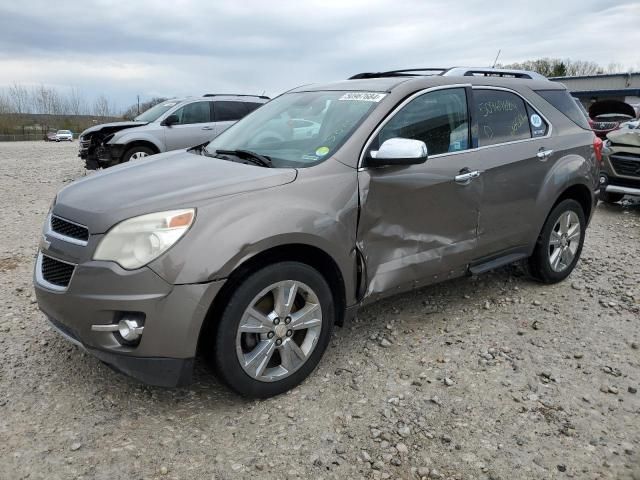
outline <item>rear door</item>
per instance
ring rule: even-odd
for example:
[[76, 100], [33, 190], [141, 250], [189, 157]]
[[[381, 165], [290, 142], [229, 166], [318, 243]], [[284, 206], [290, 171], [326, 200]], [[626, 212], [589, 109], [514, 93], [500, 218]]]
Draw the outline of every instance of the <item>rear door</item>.
[[214, 106], [215, 136], [217, 136], [247, 114], [249, 110], [246, 102], [221, 100], [214, 102]]
[[167, 150], [173, 150], [192, 147], [210, 140], [214, 137], [214, 128], [212, 125], [209, 101], [197, 101], [183, 106], [173, 113], [179, 118], [179, 122], [169, 127], [165, 125], [165, 139], [167, 146]]
[[558, 153], [551, 149], [550, 127], [548, 121], [518, 94], [511, 90], [495, 87], [473, 87], [473, 104], [476, 120], [478, 165], [481, 171], [484, 188], [481, 202], [476, 260], [494, 254], [508, 253], [512, 249], [524, 248], [531, 243], [532, 230], [537, 227], [538, 217], [535, 213], [536, 201], [545, 177]]
[[477, 171], [475, 152], [469, 149], [470, 141], [467, 89], [460, 87], [435, 90], [420, 94], [411, 99], [384, 123], [365, 151], [365, 157], [389, 138], [408, 138], [424, 141], [427, 145], [429, 157], [425, 163], [418, 165], [360, 169], [358, 176], [361, 209], [358, 230], [358, 247], [364, 256], [366, 268], [366, 295], [376, 295], [427, 283], [459, 274], [471, 259], [475, 247], [480, 197], [482, 190], [482, 178], [471, 175], [466, 178], [460, 176]]

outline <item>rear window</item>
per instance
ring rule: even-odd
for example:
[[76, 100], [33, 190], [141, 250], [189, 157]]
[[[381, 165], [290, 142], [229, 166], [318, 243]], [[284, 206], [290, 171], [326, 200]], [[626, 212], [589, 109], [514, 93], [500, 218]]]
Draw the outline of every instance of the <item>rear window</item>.
[[566, 90], [538, 90], [535, 92], [543, 98], [577, 125], [584, 129], [590, 130], [589, 124], [583, 113], [576, 104], [575, 101]]
[[263, 105], [263, 103], [257, 103], [249, 102], [245, 102], [244, 104], [247, 111], [247, 114], [250, 113]]

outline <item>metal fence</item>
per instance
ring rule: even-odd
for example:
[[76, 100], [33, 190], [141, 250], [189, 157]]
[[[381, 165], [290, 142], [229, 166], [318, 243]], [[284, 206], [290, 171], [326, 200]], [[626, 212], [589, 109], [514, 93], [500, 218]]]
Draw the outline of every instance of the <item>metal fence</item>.
[[44, 138], [44, 133], [32, 133], [30, 134], [0, 134], [0, 142], [21, 141], [31, 141], [38, 140], [42, 141]]

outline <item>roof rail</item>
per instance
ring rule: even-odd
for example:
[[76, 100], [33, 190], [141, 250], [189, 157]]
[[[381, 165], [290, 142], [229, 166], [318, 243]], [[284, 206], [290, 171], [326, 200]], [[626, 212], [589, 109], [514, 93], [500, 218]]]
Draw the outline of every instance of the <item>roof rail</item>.
[[547, 80], [546, 77], [536, 72], [523, 70], [508, 69], [486, 68], [452, 67], [442, 74], [444, 76], [489, 76], [506, 77], [525, 79]]
[[[408, 77], [421, 76], [440, 75], [449, 69], [445, 68], [429, 68], [419, 68], [405, 69], [382, 72], [366, 72], [357, 74], [349, 77], [349, 80], [354, 79], [362, 79], [388, 77]], [[425, 73], [419, 73], [421, 72], [427, 72]]]
[[354, 79], [362, 79], [392, 77], [406, 77], [429, 76], [437, 75], [442, 76], [492, 76], [512, 78], [529, 79], [546, 80], [546, 77], [538, 73], [530, 71], [505, 69], [487, 68], [454, 67], [442, 68], [429, 68], [419, 68], [405, 69], [382, 72], [366, 72], [357, 74], [349, 77], [349, 80]]
[[203, 95], [203, 97], [227, 96], [244, 97], [249, 97], [265, 99], [270, 100], [270, 97], [262, 95], [239, 94], [220, 94], [218, 93], [214, 94], [208, 93]]

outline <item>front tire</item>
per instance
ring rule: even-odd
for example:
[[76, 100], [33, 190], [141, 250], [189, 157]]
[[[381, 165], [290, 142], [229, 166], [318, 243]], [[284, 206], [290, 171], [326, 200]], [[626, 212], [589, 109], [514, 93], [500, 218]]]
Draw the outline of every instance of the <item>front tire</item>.
[[156, 154], [151, 148], [143, 146], [134, 146], [126, 151], [122, 158], [121, 163], [132, 161], [140, 160], [148, 156]]
[[586, 228], [586, 222], [585, 215], [581, 206], [576, 200], [568, 199], [558, 203], [549, 215], [540, 234], [533, 254], [529, 259], [529, 271], [534, 278], [544, 283], [551, 284], [559, 282], [568, 277], [575, 267], [582, 251]]
[[333, 294], [324, 277], [312, 267], [298, 262], [279, 262], [265, 267], [253, 273], [240, 283], [230, 297], [220, 317], [214, 342], [213, 358], [218, 376], [231, 388], [243, 396], [258, 398], [264, 398], [280, 394], [298, 385], [312, 372], [319, 362], [329, 342], [335, 318]]
[[610, 192], [600, 191], [599, 195], [599, 199], [604, 202], [607, 203], [615, 203], [621, 201], [624, 196], [624, 194], [618, 193], [614, 193]]

